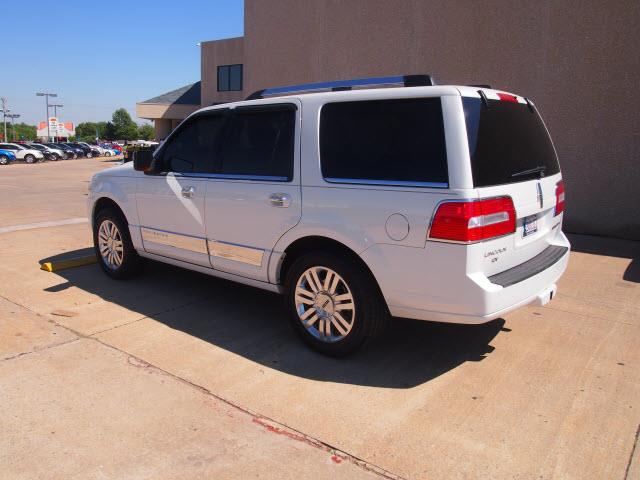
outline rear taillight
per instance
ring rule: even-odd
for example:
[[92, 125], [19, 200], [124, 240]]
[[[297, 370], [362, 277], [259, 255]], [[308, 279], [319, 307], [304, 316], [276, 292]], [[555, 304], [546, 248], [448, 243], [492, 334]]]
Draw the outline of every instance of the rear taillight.
[[565, 189], [563, 180], [560, 180], [556, 185], [556, 202], [554, 216], [556, 216], [563, 212], [565, 208]]
[[514, 205], [510, 196], [480, 200], [459, 202], [447, 202], [440, 204], [435, 214], [429, 233], [429, 239], [455, 242], [472, 243], [514, 233], [516, 226], [516, 218]]
[[501, 101], [504, 101], [518, 103], [518, 97], [510, 94], [502, 93], [497, 93], [497, 95]]

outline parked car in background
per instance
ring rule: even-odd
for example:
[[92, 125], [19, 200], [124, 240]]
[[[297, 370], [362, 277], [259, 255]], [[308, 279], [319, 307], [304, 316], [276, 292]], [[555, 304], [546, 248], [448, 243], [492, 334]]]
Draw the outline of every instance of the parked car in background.
[[28, 147], [39, 150], [44, 154], [46, 159], [49, 160], [55, 161], [66, 158], [63, 151], [58, 149], [54, 149], [42, 144], [38, 143], [32, 143], [27, 145], [30, 146]]
[[16, 161], [16, 157], [14, 153], [10, 150], [0, 149], [0, 165], [6, 165], [9, 163]]
[[115, 156], [120, 155], [120, 151], [117, 150], [111, 147], [112, 146], [106, 143], [103, 143], [99, 145], [103, 149], [105, 157], [106, 156]]
[[45, 145], [53, 149], [57, 149], [61, 151], [65, 154], [65, 159], [75, 159], [79, 156], [78, 152], [74, 149], [64, 144], [60, 143], [47, 143]]
[[106, 150], [101, 145], [95, 144], [88, 144], [84, 143], [93, 149], [97, 150], [99, 152], [99, 156], [108, 156]]
[[33, 164], [37, 161], [44, 161], [45, 157], [43, 153], [39, 150], [25, 147], [25, 146], [14, 143], [0, 143], [0, 149], [12, 151], [15, 155], [18, 160], [23, 160], [27, 163]]
[[91, 146], [88, 144], [84, 142], [73, 142], [72, 144], [83, 150], [84, 154], [85, 157], [90, 158], [96, 157], [100, 156], [100, 151], [93, 146]]
[[65, 145], [70, 148], [75, 152], [77, 156], [76, 158], [84, 157], [85, 153], [84, 149], [80, 148], [79, 146], [69, 142], [64, 142], [61, 144]]
[[123, 153], [123, 147], [120, 145], [116, 143], [111, 143], [110, 146], [113, 150], [117, 151], [119, 155], [122, 155]]
[[[289, 87], [263, 90], [249, 97], [255, 99], [205, 108], [187, 117], [157, 150], [133, 150], [133, 161], [95, 174], [89, 187], [89, 207], [96, 257], [105, 274], [118, 279], [135, 275], [144, 257], [284, 294], [289, 319], [296, 332], [310, 347], [329, 355], [342, 356], [357, 350], [366, 340], [380, 334], [391, 316], [463, 324], [482, 324], [529, 304], [543, 306], [556, 297], [557, 283], [568, 265], [570, 245], [562, 230], [565, 190], [557, 155], [548, 132], [533, 102], [521, 96], [484, 87], [434, 86], [428, 76], [408, 76], [401, 81], [406, 87], [299, 93], [305, 91], [362, 86], [361, 80]], [[385, 86], [402, 77], [371, 79]]]

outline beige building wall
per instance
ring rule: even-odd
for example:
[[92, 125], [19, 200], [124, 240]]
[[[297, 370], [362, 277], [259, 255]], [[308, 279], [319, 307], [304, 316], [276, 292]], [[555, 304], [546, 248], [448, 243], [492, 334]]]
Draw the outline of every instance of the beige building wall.
[[192, 113], [200, 108], [200, 105], [175, 104], [162, 104], [136, 103], [136, 117], [153, 120], [154, 124], [155, 139], [159, 141], [165, 139], [172, 130], [185, 118]]
[[[243, 36], [229, 39], [204, 42], [201, 43], [201, 99], [202, 107], [210, 106], [214, 103], [229, 102], [240, 100], [245, 97], [244, 92], [217, 92], [217, 67], [222, 65], [245, 64], [243, 54], [244, 40]], [[245, 65], [244, 78], [246, 83], [246, 65]]]
[[[636, 0], [535, 2], [506, 0], [483, 1], [379, 0], [283, 0], [271, 2], [245, 0], [245, 36], [244, 45], [245, 93], [271, 86], [369, 76], [411, 73], [431, 73], [441, 83], [468, 84], [484, 83], [529, 97], [535, 101], [548, 125], [556, 145], [566, 180], [567, 194], [566, 229], [570, 231], [640, 239], [640, 56], [637, 51], [640, 40], [640, 3]], [[215, 63], [233, 49], [229, 46], [220, 46], [203, 61], [203, 105], [210, 94], [210, 80], [205, 85], [205, 75], [215, 75]]]

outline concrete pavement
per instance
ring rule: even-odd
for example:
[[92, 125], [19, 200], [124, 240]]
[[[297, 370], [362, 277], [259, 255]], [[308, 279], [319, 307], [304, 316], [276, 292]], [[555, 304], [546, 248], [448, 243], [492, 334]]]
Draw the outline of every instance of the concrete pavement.
[[[353, 357], [337, 361], [320, 356], [303, 347], [285, 325], [279, 296], [159, 264], [150, 264], [142, 277], [126, 282], [112, 282], [94, 265], [51, 274], [38, 270], [39, 260], [91, 246], [88, 225], [78, 224], [0, 233], [0, 279], [0, 297], [1, 346], [0, 385], [9, 408], [0, 409], [0, 429], [11, 433], [0, 442], [0, 468], [22, 478], [38, 478], [55, 467], [61, 478], [189, 478], [212, 472], [224, 477], [260, 475], [271, 478], [374, 475], [367, 467], [385, 475], [412, 478], [633, 478], [639, 467], [633, 451], [640, 422], [640, 244], [573, 236], [576, 249], [556, 297], [546, 308], [529, 307], [483, 326], [460, 326], [396, 320], [386, 338]], [[0, 199], [6, 185], [15, 185], [11, 201], [18, 200], [24, 219], [5, 203], [0, 209], [0, 227], [83, 216], [88, 174], [106, 164], [85, 159], [71, 163], [12, 166], [12, 178], [0, 178]], [[29, 196], [29, 188], [44, 188], [50, 182], [50, 195]], [[188, 433], [199, 418], [206, 432]], [[66, 435], [49, 438], [47, 431], [66, 431]], [[32, 174], [39, 167], [51, 168], [49, 174]], [[344, 453], [333, 461], [331, 447]], [[205, 451], [225, 451], [225, 455], [205, 455]], [[63, 202], [65, 207], [53, 209], [52, 202]], [[212, 401], [217, 409], [202, 407]]]

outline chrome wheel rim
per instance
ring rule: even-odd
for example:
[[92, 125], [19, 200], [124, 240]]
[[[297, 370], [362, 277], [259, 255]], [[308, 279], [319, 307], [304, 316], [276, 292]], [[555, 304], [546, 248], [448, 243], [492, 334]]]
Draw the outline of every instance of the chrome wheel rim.
[[301, 275], [297, 282], [295, 292], [295, 305], [297, 314], [303, 326], [313, 337], [324, 342], [331, 343], [339, 341], [345, 338], [353, 328], [356, 312], [352, 293], [348, 285], [340, 275], [326, 267], [316, 266], [308, 269]]
[[122, 237], [116, 225], [111, 220], [105, 220], [100, 224], [98, 235], [98, 243], [101, 256], [105, 264], [109, 268], [114, 270], [120, 267], [122, 264], [124, 254]]

